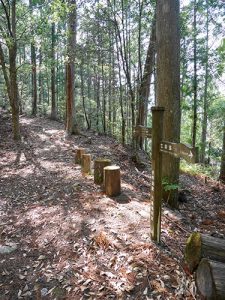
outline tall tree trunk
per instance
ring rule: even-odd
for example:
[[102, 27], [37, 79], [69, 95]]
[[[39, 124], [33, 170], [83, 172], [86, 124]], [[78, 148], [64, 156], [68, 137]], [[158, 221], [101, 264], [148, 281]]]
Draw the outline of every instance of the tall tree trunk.
[[38, 102], [40, 109], [41, 107], [41, 113], [43, 110], [43, 106], [42, 108], [43, 104], [42, 102], [43, 100], [43, 91], [42, 74], [42, 69], [41, 71], [42, 63], [42, 51], [40, 47], [39, 54], [39, 66], [38, 83]]
[[70, 8], [71, 9], [68, 16], [68, 31], [67, 52], [68, 60], [66, 64], [66, 127], [65, 132], [66, 130], [66, 136], [68, 136], [72, 134], [77, 134], [78, 132], [77, 123], [75, 119], [75, 114], [74, 95], [75, 65], [74, 61], [75, 59], [76, 32], [76, 0], [69, 0]]
[[193, 119], [192, 138], [192, 146], [194, 147], [196, 146], [196, 142], [197, 124], [197, 19], [196, 21], [197, 13], [197, 4], [196, 0], [194, 0], [194, 24], [193, 22], [194, 29], [193, 27], [194, 33], [194, 70], [193, 89], [193, 98], [194, 96], [193, 103]]
[[105, 135], [106, 133], [106, 103], [105, 86], [104, 69], [104, 63], [102, 58], [101, 67], [101, 69], [102, 73], [101, 71], [102, 75], [101, 73], [102, 79], [102, 119], [103, 131]]
[[121, 132], [122, 145], [125, 145], [126, 131], [126, 123], [124, 111], [123, 96], [122, 86], [121, 69], [120, 61], [119, 48], [118, 37], [119, 36], [115, 35], [116, 44], [117, 52], [116, 51], [117, 55], [118, 68], [119, 84], [119, 97], [120, 103], [121, 121], [122, 121]]
[[[147, 113], [146, 114], [147, 102], [149, 97], [150, 91], [150, 87], [152, 75], [154, 69], [155, 55], [155, 50], [156, 31], [155, 16], [154, 16], [149, 44], [145, 63], [144, 72], [141, 82], [139, 90], [138, 109], [137, 122], [136, 120], [137, 125], [141, 125], [144, 126], [145, 124]], [[139, 145], [142, 150], [143, 148], [143, 138], [140, 137], [136, 140], [139, 140]]]
[[32, 41], [31, 46], [31, 56], [32, 74], [32, 115], [35, 116], [36, 116], [37, 112], [37, 74], [36, 69], [37, 71], [36, 62], [36, 49], [34, 44]]
[[[36, 56], [36, 50], [34, 40], [34, 32], [33, 27], [32, 25], [31, 32], [32, 37], [31, 46], [31, 64], [32, 70], [31, 68], [32, 88], [32, 115], [35, 116], [36, 116], [37, 112], [37, 75]], [[32, 0], [29, 0], [29, 4], [31, 11], [33, 6]]]
[[[165, 107], [164, 124], [164, 137], [166, 141], [179, 143], [180, 139], [180, 43], [179, 20], [179, 0], [158, 0], [157, 3], [156, 28], [157, 60], [157, 104], [160, 106]], [[170, 183], [177, 184], [179, 180], [179, 159], [167, 154], [163, 154], [163, 171], [162, 176]], [[167, 201], [171, 207], [177, 207], [177, 189], [169, 192], [164, 192], [163, 199]]]
[[224, 184], [225, 182], [225, 123], [224, 121], [223, 132], [223, 146], [222, 150], [221, 161], [220, 174], [219, 178]]
[[205, 67], [205, 77], [204, 96], [203, 116], [202, 124], [202, 128], [201, 145], [201, 156], [200, 154], [201, 162], [204, 163], [205, 163], [205, 159], [206, 141], [207, 130], [208, 112], [208, 75], [209, 71], [208, 64], [209, 46], [208, 42], [209, 38], [209, 7], [208, 0], [206, 0], [207, 15], [206, 16], [206, 48]]
[[21, 139], [19, 119], [19, 96], [17, 80], [17, 68], [16, 64], [17, 52], [17, 48], [16, 25], [16, 0], [12, 0], [8, 7], [9, 11], [5, 11], [6, 16], [5, 17], [8, 21], [7, 28], [8, 32], [7, 33], [7, 39], [5, 42], [8, 48], [9, 60], [9, 74], [8, 74], [6, 66], [4, 54], [1, 41], [0, 42], [0, 60], [7, 89], [8, 95], [10, 102], [12, 113], [12, 123], [13, 137], [16, 141]]
[[9, 66], [10, 88], [11, 92], [10, 93], [12, 113], [12, 119], [13, 131], [14, 139], [16, 140], [20, 140], [21, 138], [20, 134], [19, 115], [19, 99], [17, 81], [17, 73], [16, 60], [17, 48], [16, 44], [13, 44], [9, 49]]
[[52, 40], [51, 49], [51, 119], [56, 120], [57, 118], [56, 100], [56, 95], [55, 82], [56, 78], [55, 69], [55, 24], [53, 21], [51, 28], [51, 36]]
[[88, 119], [88, 116], [86, 110], [85, 100], [84, 85], [84, 80], [83, 71], [84, 67], [83, 56], [82, 58], [80, 70], [81, 82], [81, 92], [82, 102], [85, 118], [85, 119], [87, 126], [88, 131], [90, 128], [90, 123]]
[[[119, 49], [120, 57], [121, 55], [122, 67], [126, 78], [130, 100], [131, 119], [131, 123], [132, 131], [135, 124], [135, 94], [133, 89], [132, 84], [130, 69], [130, 60], [129, 49], [130, 43], [127, 25], [127, 14], [126, 9], [128, 9], [124, 7], [124, 0], [121, 1], [122, 11], [122, 16], [121, 21], [122, 25], [122, 29], [120, 32], [120, 30], [116, 16], [115, 7], [115, 0], [114, 0], [113, 8], [109, 0], [108, 4], [112, 7], [111, 8], [113, 13], [115, 29], [115, 36], [116, 34], [118, 40], [118, 44], [117, 48]], [[126, 20], [126, 24], [124, 24], [125, 22]]]

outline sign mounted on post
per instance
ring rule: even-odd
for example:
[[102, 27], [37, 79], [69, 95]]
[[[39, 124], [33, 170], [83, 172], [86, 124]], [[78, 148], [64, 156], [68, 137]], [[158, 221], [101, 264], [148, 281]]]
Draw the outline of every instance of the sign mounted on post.
[[134, 127], [134, 135], [140, 137], [147, 138], [151, 138], [152, 136], [152, 128], [148, 127], [145, 127], [141, 125], [137, 125], [139, 126]]
[[196, 161], [196, 157], [195, 148], [192, 147], [188, 145], [186, 145], [182, 143], [175, 143], [164, 141], [162, 141], [160, 145], [160, 151], [166, 153], [170, 154], [176, 157], [184, 159], [189, 162], [191, 163], [195, 163]]
[[152, 107], [152, 128], [148, 128], [140, 125], [136, 126], [133, 131], [135, 136], [145, 138], [152, 138], [152, 163], [151, 186], [151, 192], [150, 213], [151, 239], [155, 241], [160, 242], [161, 227], [161, 220], [162, 198], [162, 153], [167, 153], [176, 157], [181, 158], [186, 160], [190, 163], [195, 163], [197, 157], [196, 153], [196, 149], [188, 145], [181, 143], [175, 143], [163, 140], [163, 123], [164, 107]]

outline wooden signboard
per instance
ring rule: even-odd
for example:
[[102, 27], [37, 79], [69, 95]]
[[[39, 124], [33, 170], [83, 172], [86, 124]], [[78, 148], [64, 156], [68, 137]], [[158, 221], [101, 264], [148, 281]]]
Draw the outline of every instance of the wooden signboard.
[[186, 145], [182, 143], [175, 143], [164, 141], [162, 141], [160, 145], [160, 151], [166, 153], [170, 154], [179, 158], [180, 158], [184, 159], [190, 163], [195, 163], [196, 159], [195, 150], [196, 149], [188, 145]]
[[152, 128], [148, 127], [145, 127], [141, 125], [137, 125], [139, 126], [134, 127], [134, 135], [137, 136], [145, 138], [151, 138], [152, 136]]

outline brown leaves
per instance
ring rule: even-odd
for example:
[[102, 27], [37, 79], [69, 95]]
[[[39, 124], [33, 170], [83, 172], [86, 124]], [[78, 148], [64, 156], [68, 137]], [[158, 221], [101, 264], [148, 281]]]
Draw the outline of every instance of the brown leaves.
[[111, 244], [107, 237], [105, 232], [102, 232], [98, 233], [98, 234], [93, 237], [95, 238], [93, 238], [98, 247], [105, 249], [109, 248], [109, 247]]

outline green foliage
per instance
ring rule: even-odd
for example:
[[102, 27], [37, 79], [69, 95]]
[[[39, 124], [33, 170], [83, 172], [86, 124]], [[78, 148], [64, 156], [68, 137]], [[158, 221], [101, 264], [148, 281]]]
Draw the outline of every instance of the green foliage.
[[218, 179], [219, 171], [219, 163], [214, 162], [214, 165], [210, 165], [194, 164], [189, 164], [184, 161], [181, 161], [180, 166], [180, 170], [185, 173], [187, 173], [194, 176], [194, 175], [203, 176], [207, 176], [214, 179]]
[[163, 178], [162, 181], [163, 188], [167, 193], [167, 191], [169, 192], [177, 190], [181, 187], [180, 186], [179, 184], [170, 182], [169, 178]]

